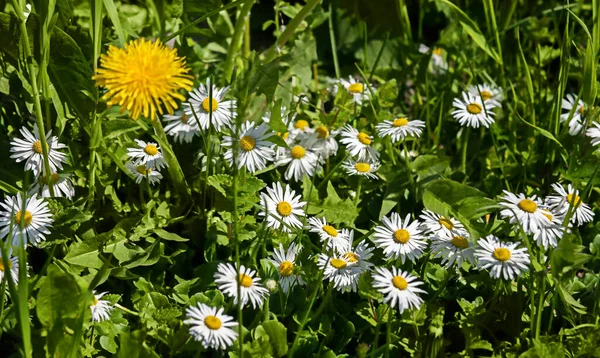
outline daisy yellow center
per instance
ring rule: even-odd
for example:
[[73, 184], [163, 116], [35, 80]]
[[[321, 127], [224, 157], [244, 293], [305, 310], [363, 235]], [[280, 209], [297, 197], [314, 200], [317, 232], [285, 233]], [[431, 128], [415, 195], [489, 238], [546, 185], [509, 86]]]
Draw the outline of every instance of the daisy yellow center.
[[145, 146], [144, 151], [147, 154], [153, 156], [157, 154], [158, 153], [158, 149], [155, 145], [151, 144], [149, 144]]
[[276, 209], [278, 213], [282, 216], [289, 216], [292, 212], [292, 208], [290, 204], [287, 202], [283, 201], [278, 203]]
[[337, 269], [342, 269], [346, 267], [347, 266], [347, 262], [341, 259], [336, 258], [332, 258], [330, 261], [331, 266]]
[[582, 115], [584, 114], [585, 110], [584, 106], [580, 106], [578, 109], [579, 113]]
[[250, 136], [243, 136], [240, 140], [240, 146], [243, 151], [248, 152], [254, 149], [256, 144], [256, 142], [254, 138]]
[[407, 118], [402, 117], [402, 118], [395, 119], [392, 124], [394, 128], [395, 127], [401, 127], [406, 126], [409, 122]]
[[580, 197], [577, 195], [572, 194], [568, 194], [566, 198], [567, 202], [571, 205], [577, 208], [578, 208], [582, 205], [582, 201]]
[[505, 248], [496, 248], [493, 253], [493, 257], [497, 260], [503, 262], [507, 261], [511, 258], [511, 254], [509, 250]]
[[438, 221], [440, 225], [444, 226], [445, 228], [450, 230], [454, 228], [454, 225], [450, 219], [444, 217], [440, 217]]
[[482, 106], [477, 103], [471, 103], [467, 105], [467, 111], [471, 114], [477, 114], [481, 113], [483, 109]]
[[248, 275], [241, 273], [238, 277], [239, 283], [242, 287], [247, 287], [245, 288], [251, 287], [253, 282], [252, 278]]
[[211, 330], [218, 330], [222, 325], [222, 323], [220, 319], [215, 316], [206, 316], [206, 317], [204, 320], [205, 325]]
[[291, 156], [295, 159], [299, 159], [303, 158], [306, 154], [306, 152], [305, 148], [299, 145], [297, 145], [293, 147], [291, 151]]
[[433, 53], [434, 54], [440, 56], [442, 55], [442, 49], [440, 48], [436, 48], [432, 51]]
[[396, 242], [403, 244], [405, 244], [409, 241], [410, 237], [410, 233], [407, 230], [403, 229], [399, 229], [395, 231], [393, 235]]
[[404, 277], [400, 276], [394, 276], [392, 279], [392, 283], [394, 287], [400, 290], [406, 290], [408, 287], [408, 283]]
[[351, 93], [362, 93], [364, 88], [362, 83], [354, 83], [349, 85], [348, 90]]
[[346, 261], [353, 263], [357, 262], [359, 258], [357, 254], [353, 252], [348, 252], [343, 256]]
[[532, 213], [536, 212], [537, 208], [537, 204], [533, 201], [529, 199], [525, 199], [520, 201], [517, 205], [521, 210], [526, 212], [528, 213]]
[[338, 235], [338, 231], [332, 226], [328, 225], [324, 225], [322, 228], [327, 234], [333, 237], [337, 237]]
[[148, 169], [144, 166], [146, 165], [139, 165], [136, 167], [136, 171], [141, 174], [143, 175], [147, 175], [151, 173], [153, 169], [149, 168]]
[[96, 306], [99, 302], [98, 298], [94, 297], [94, 301], [93, 306]]
[[20, 226], [21, 226], [22, 223], [24, 227], [26, 227], [30, 225], [33, 219], [32, 214], [28, 211], [26, 210], [24, 214], [20, 209], [16, 214], [14, 218], [15, 223]]
[[[5, 271], [5, 267], [3, 263], [3, 261], [0, 257], [0, 271]], [[12, 268], [13, 265], [11, 260], [8, 260], [8, 265], [9, 269], [13, 269]]]
[[278, 268], [280, 275], [285, 277], [290, 276], [293, 272], [293, 263], [290, 261], [286, 260], [281, 263]]
[[360, 132], [357, 136], [358, 141], [365, 145], [370, 145], [372, 141], [371, 140], [367, 134], [363, 132]]
[[329, 133], [328, 129], [324, 126], [321, 126], [315, 129], [315, 130], [317, 134], [318, 138], [323, 139], [323, 138], [327, 138], [329, 137]]
[[42, 154], [43, 152], [42, 144], [40, 140], [39, 140], [35, 142], [34, 142], [32, 146], [33, 151], [38, 154]]
[[218, 102], [215, 98], [211, 98], [213, 99], [207, 97], [207, 98], [204, 99], [201, 104], [202, 108], [205, 112], [213, 112], [217, 110], [218, 106]]
[[542, 211], [542, 215], [543, 215], [550, 221], [554, 220], [553, 219], [553, 216], [549, 210], [545, 209], [543, 210]]
[[[50, 181], [53, 185], [57, 183], [60, 178], [59, 174], [57, 173], [53, 173], [50, 177]], [[48, 184], [48, 179], [45, 175], [41, 177], [41, 182], [46, 185]]]
[[309, 124], [306, 120], [299, 120], [295, 122], [294, 127], [297, 129], [303, 130], [310, 125]]
[[468, 248], [468, 240], [465, 238], [461, 236], [454, 236], [451, 241], [451, 244], [456, 247], [460, 249], [464, 249]]
[[370, 170], [370, 164], [368, 163], [363, 162], [359, 162], [355, 164], [355, 168], [358, 172], [363, 173], [369, 172]]
[[277, 132], [277, 135], [281, 137], [282, 139], [286, 140], [288, 138], [289, 134], [289, 132], [281, 133], [282, 132]]
[[187, 114], [184, 113], [181, 118], [181, 122], [184, 124], [187, 124], [189, 119], [189, 116], [188, 118]]
[[107, 105], [120, 105], [122, 112], [128, 110], [132, 119], [137, 119], [142, 115], [155, 121], [157, 112], [162, 115], [165, 107], [167, 112], [172, 114], [178, 106], [178, 101], [183, 101], [187, 99], [178, 91], [183, 88], [190, 92], [193, 86], [192, 77], [187, 73], [191, 70], [186, 67], [184, 59], [177, 56], [177, 50], [169, 48], [159, 41], [150, 41], [142, 38], [127, 42], [123, 48], [109, 46], [107, 53], [100, 56], [100, 65], [93, 79], [97, 85], [106, 88], [106, 92], [102, 98], [107, 101]]
[[491, 92], [483, 90], [482, 92], [481, 90], [481, 97], [484, 101], [487, 100], [491, 99], [493, 96]]

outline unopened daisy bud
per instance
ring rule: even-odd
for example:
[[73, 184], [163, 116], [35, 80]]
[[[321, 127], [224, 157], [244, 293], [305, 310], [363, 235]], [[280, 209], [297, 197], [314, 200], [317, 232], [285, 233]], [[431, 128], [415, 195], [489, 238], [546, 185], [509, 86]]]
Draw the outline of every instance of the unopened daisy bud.
[[269, 279], [265, 281], [265, 287], [270, 291], [268, 292], [272, 293], [276, 292], [277, 288], [277, 283], [276, 281], [272, 279]]

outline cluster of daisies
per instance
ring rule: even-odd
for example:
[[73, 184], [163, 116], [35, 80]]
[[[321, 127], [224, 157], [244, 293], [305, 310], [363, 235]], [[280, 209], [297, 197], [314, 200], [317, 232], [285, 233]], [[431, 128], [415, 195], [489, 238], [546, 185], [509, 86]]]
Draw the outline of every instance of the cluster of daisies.
[[167, 165], [160, 147], [159, 147], [157, 143], [147, 142], [137, 139], [135, 141], [138, 146], [132, 147], [127, 149], [129, 160], [126, 165], [130, 173], [135, 179], [136, 183], [140, 183], [143, 179], [147, 179], [150, 184], [158, 183], [162, 179], [162, 175], [158, 170], [167, 166]]

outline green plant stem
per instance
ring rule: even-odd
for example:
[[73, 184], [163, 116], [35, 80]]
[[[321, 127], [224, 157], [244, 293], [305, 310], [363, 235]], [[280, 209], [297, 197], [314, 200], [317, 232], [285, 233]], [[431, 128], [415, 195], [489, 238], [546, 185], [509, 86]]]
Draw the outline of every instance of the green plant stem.
[[[34, 102], [34, 108], [37, 127], [39, 135], [39, 139], [42, 147], [43, 162], [44, 173], [49, 177], [52, 173], [50, 169], [49, 158], [48, 160], [49, 147], [47, 142], [43, 116], [42, 111], [39, 91], [35, 74], [35, 69], [33, 56], [30, 45], [28, 32], [27, 31], [26, 20], [22, 9], [17, 0], [12, 0], [13, 7], [19, 20], [21, 35], [21, 45], [27, 65], [27, 69], [29, 76], [29, 80], [32, 90], [32, 95]], [[51, 196], [54, 197], [54, 190], [52, 181], [48, 179], [48, 186]]]
[[362, 184], [363, 179], [362, 176], [359, 176], [357, 185], [356, 194], [354, 200], [354, 206], [358, 208], [359, 201], [360, 199]]
[[415, 190], [416, 192], [416, 187], [414, 179], [412, 174], [412, 170], [410, 168], [409, 155], [409, 151], [405, 141], [402, 142], [402, 143], [404, 151], [404, 158], [407, 172], [411, 186], [412, 191], [414, 196], [415, 194], [416, 196]]
[[471, 127], [467, 127], [466, 132], [464, 136], [464, 140], [461, 155], [461, 168], [462, 172], [466, 175], [466, 161], [468, 142], [471, 130]]
[[390, 355], [391, 348], [390, 350], [391, 342], [391, 315], [388, 315], [388, 318], [386, 324], [386, 346], [385, 357], [388, 358]]
[[[320, 276], [318, 282], [315, 286], [315, 289], [313, 290], [310, 302], [307, 310], [304, 316], [301, 321], [295, 336], [294, 340], [290, 349], [289, 358], [292, 358], [295, 351], [295, 348], [298, 342], [300, 336], [303, 331], [304, 327], [308, 321], [309, 316], [311, 312], [311, 309], [315, 301], [317, 295], [322, 285], [321, 282], [321, 278]], [[333, 289], [331, 283], [328, 288], [328, 296], [330, 291]], [[322, 301], [324, 302], [327, 300], [325, 299]]]
[[544, 304], [545, 299], [546, 283], [546, 267], [540, 274], [538, 285], [539, 296], [538, 303], [538, 307], [536, 313], [537, 315], [536, 320], [535, 335], [535, 339], [539, 339], [541, 327], [541, 323]]
[[296, 29], [301, 23], [304, 19], [316, 6], [322, 0], [307, 0], [306, 4], [289, 23], [281, 34], [276, 41], [276, 43], [266, 52], [264, 62], [267, 63], [271, 62], [279, 53], [281, 49], [293, 35]]
[[332, 53], [336, 78], [340, 79], [340, 72], [338, 59], [337, 54], [337, 47], [335, 34], [335, 30], [333, 22], [333, 15], [334, 9], [332, 6], [333, 1], [330, 1], [328, 11], [329, 12], [328, 17], [328, 23], [329, 31], [331, 46]]
[[246, 23], [246, 19], [249, 15], [251, 9], [255, 2], [254, 0], [247, 0], [244, 4], [239, 13], [237, 18], [232, 37], [231, 42], [228, 49], [227, 56], [224, 65], [223, 75], [224, 75], [225, 82], [229, 83], [232, 77], [235, 58], [239, 51], [242, 44], [242, 40], [244, 33], [244, 28]]

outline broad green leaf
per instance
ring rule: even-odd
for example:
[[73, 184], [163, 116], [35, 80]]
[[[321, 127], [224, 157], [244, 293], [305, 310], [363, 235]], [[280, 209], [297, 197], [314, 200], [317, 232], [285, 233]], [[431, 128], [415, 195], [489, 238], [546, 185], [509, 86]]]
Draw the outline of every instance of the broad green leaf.
[[38, 293], [36, 301], [36, 310], [38, 318], [43, 325], [51, 329], [56, 322], [65, 318], [76, 318], [81, 311], [80, 308], [83, 302], [83, 295], [80, 287], [74, 277], [63, 271], [57, 265], [50, 265], [47, 271], [47, 275]]
[[166, 231], [162, 229], [155, 229], [154, 232], [156, 235], [165, 240], [172, 241], [181, 242], [185, 242], [190, 240], [188, 239], [184, 238], [174, 233], [171, 233]]
[[287, 339], [287, 328], [281, 323], [272, 319], [271, 321], [266, 321], [256, 328], [255, 332], [255, 336], [257, 339], [263, 336], [267, 336], [269, 340], [269, 344], [271, 345], [274, 357], [281, 357], [287, 354], [288, 350]]

